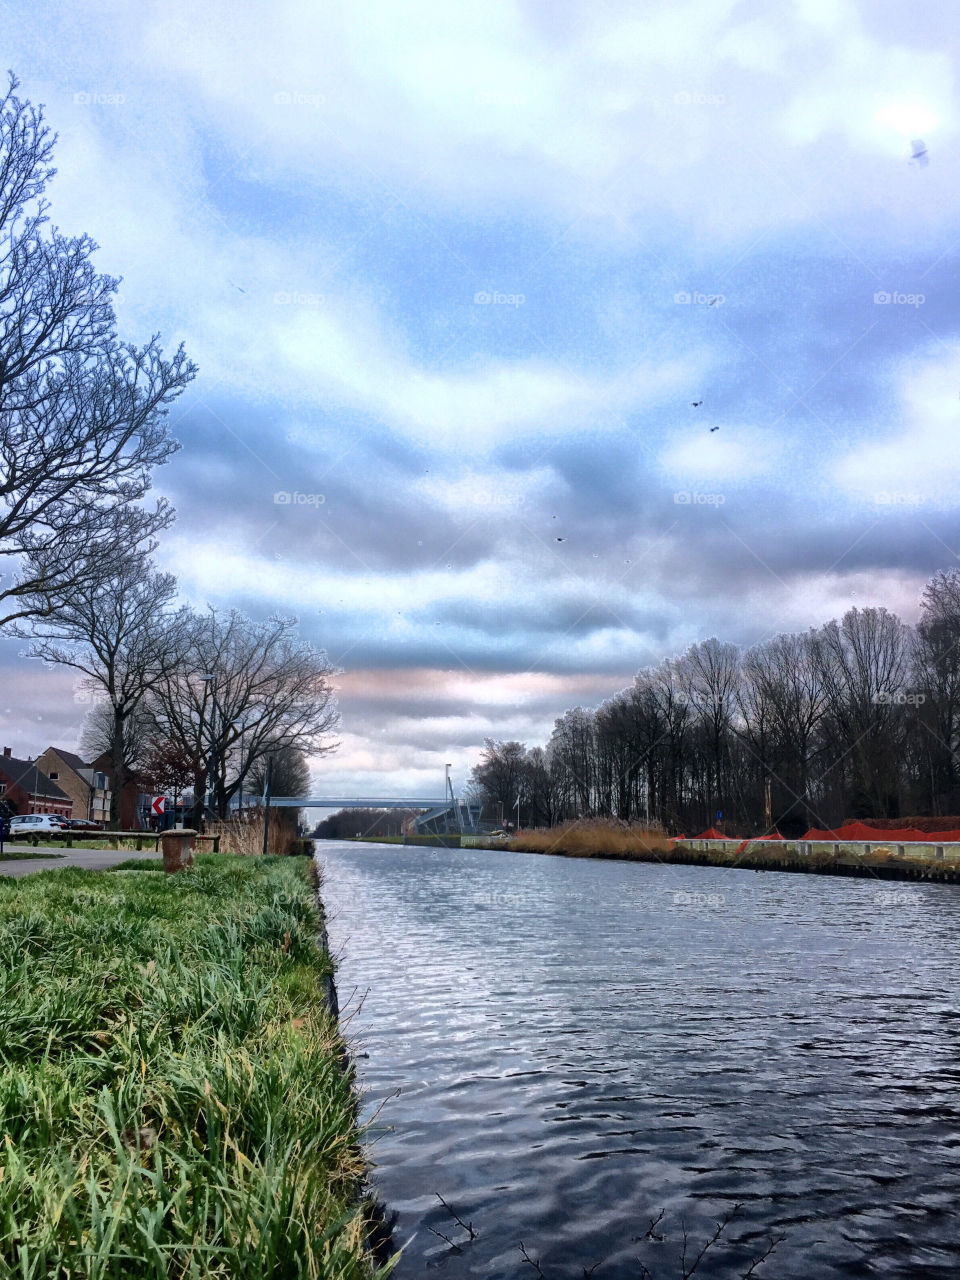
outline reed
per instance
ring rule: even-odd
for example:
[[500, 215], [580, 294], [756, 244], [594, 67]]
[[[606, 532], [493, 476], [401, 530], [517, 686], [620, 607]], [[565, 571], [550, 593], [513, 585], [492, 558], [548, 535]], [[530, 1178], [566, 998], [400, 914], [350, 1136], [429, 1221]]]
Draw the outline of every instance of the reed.
[[660, 832], [651, 830], [640, 824], [627, 824], [614, 819], [585, 819], [566, 822], [556, 827], [535, 829], [518, 833], [510, 839], [509, 848], [523, 852], [547, 853], [578, 857], [593, 857], [635, 859], [657, 858], [671, 854], [672, 845]]

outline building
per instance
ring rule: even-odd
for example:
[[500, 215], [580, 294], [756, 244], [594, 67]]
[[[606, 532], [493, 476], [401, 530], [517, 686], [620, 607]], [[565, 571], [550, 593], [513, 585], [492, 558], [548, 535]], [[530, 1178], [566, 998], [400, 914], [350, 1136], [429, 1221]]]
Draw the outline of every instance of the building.
[[104, 825], [109, 825], [111, 793], [106, 773], [85, 764], [79, 756], [63, 749], [50, 746], [36, 761], [37, 766], [73, 800], [73, 816]]
[[[146, 788], [146, 780], [134, 772], [128, 779], [121, 791], [119, 797], [117, 829], [123, 831], [146, 829], [150, 826], [150, 806], [153, 796]], [[91, 762], [90, 768], [104, 774], [108, 782], [112, 769], [112, 758], [106, 751]]]
[[22, 815], [48, 813], [64, 817], [73, 817], [73, 802], [67, 793], [38, 767], [35, 761], [18, 759], [12, 756], [10, 747], [5, 747], [0, 758], [0, 799], [9, 813]]

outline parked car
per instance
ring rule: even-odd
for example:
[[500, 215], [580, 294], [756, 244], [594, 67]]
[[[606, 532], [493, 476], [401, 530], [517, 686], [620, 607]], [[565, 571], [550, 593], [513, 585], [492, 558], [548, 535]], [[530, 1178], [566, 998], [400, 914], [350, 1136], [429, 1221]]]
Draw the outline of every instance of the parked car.
[[65, 830], [67, 820], [58, 815], [50, 814], [34, 814], [32, 815], [14, 815], [10, 821], [9, 832], [11, 837], [21, 834], [35, 834], [45, 832]]
[[78, 830], [97, 831], [101, 829], [99, 824], [90, 820], [69, 818], [71, 819], [62, 819], [62, 825], [68, 829], [73, 830]]

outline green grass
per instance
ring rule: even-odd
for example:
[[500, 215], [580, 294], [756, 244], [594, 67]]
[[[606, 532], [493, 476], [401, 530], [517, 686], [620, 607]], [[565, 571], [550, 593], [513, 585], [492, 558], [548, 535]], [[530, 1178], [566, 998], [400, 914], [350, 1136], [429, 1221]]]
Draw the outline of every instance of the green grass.
[[[67, 836], [51, 833], [42, 833], [27, 836], [25, 832], [9, 838], [19, 844], [34, 844], [51, 848], [67, 848], [111, 851], [120, 850], [137, 851], [137, 836], [118, 839], [111, 839], [98, 836], [88, 836], [81, 832]], [[145, 833], [140, 841], [141, 847], [152, 852], [156, 837], [151, 833]]]
[[[104, 869], [111, 872], [130, 871], [154, 871], [163, 869], [163, 858], [141, 858], [129, 859]], [[214, 856], [223, 857], [229, 855], [197, 855], [204, 863]]]
[[303, 1277], [307, 1280], [360, 1280], [374, 1273], [364, 1248], [365, 1210], [359, 1199], [365, 1165], [357, 1127], [356, 1101], [337, 1026], [328, 1016], [322, 990], [333, 963], [317, 946], [319, 920], [302, 862], [202, 854], [189, 874], [61, 869], [0, 883], [0, 1276], [28, 1280], [100, 1280]]

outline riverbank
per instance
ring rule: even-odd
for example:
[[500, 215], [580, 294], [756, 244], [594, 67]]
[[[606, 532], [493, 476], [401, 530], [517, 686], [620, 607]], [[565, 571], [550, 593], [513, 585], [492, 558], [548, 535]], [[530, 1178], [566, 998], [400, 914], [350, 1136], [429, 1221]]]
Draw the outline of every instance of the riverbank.
[[922, 880], [960, 883], [960, 844], [928, 842], [898, 843], [881, 840], [856, 842], [830, 841], [667, 839], [645, 833], [613, 832], [608, 826], [585, 823], [578, 830], [573, 823], [562, 829], [535, 831], [518, 835], [508, 844], [511, 851], [678, 865], [694, 865], [807, 874], [860, 876], [896, 880]]
[[153, 870], [91, 872], [58, 870], [0, 884], [0, 948], [7, 959], [2, 978], [4, 1032], [0, 1050], [0, 1128], [5, 1144], [0, 1192], [0, 1271], [29, 1280], [52, 1274], [81, 1274], [89, 1280], [181, 1276], [312, 1277], [318, 1280], [369, 1280], [377, 1273], [365, 1246], [369, 1214], [362, 1200], [365, 1170], [352, 1073], [329, 1001], [334, 965], [320, 940], [324, 928], [310, 881], [311, 862], [201, 854], [192, 873], [171, 878]]

